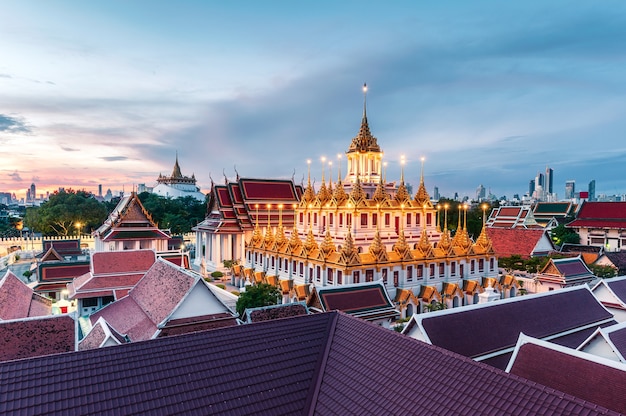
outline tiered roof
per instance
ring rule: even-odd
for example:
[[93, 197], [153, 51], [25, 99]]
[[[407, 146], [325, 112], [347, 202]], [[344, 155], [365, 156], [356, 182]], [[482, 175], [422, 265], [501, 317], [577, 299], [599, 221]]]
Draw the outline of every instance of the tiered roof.
[[597, 228], [620, 229], [626, 229], [626, 202], [591, 202], [585, 201], [580, 208], [575, 220], [567, 224], [567, 227], [574, 228]]
[[564, 285], [573, 285], [587, 283], [597, 279], [586, 265], [581, 256], [578, 256], [574, 258], [567, 258], [555, 259], [551, 258], [548, 262], [538, 274], [536, 278], [541, 282], [552, 282]]
[[[618, 415], [612, 411], [541, 385], [488, 368], [458, 355], [411, 339], [355, 318], [336, 312], [293, 317], [130, 344], [119, 348], [105, 348], [0, 364], [0, 397], [11, 398], [0, 402], [0, 412], [6, 415], [33, 413], [92, 413], [279, 414], [453, 414], [457, 415], [534, 414], [546, 412], [556, 415]], [[200, 358], [205, 351], [210, 351], [211, 359]], [[81, 371], [66, 371], [80, 366]]]
[[95, 232], [95, 236], [105, 242], [120, 240], [167, 240], [171, 237], [166, 233], [158, 228], [158, 226], [153, 220], [149, 212], [143, 206], [136, 193], [133, 192], [127, 196], [124, 196], [102, 225]]
[[530, 207], [526, 206], [505, 206], [499, 207], [493, 209], [486, 223], [487, 227], [502, 228], [543, 228], [536, 221]]
[[205, 220], [198, 224], [195, 230], [208, 231], [215, 233], [238, 233], [248, 230], [253, 230], [257, 223], [263, 228], [269, 223], [269, 227], [277, 227], [281, 219], [284, 227], [292, 227], [294, 223], [294, 204], [298, 204], [303, 193], [302, 186], [297, 186], [290, 180], [271, 180], [240, 178], [237, 182], [231, 182], [225, 185], [213, 185], [209, 201], [208, 209], [209, 213]]
[[577, 204], [570, 202], [538, 202], [532, 207], [533, 215], [538, 224], [544, 227], [549, 226], [554, 219], [559, 224], [568, 218], [572, 217], [576, 214]]

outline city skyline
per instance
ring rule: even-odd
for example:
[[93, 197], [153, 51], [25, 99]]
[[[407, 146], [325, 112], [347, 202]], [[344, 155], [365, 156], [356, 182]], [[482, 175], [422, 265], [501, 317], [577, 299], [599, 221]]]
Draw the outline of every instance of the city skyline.
[[294, 178], [298, 183], [306, 173], [306, 159], [313, 159], [312, 176], [321, 181], [321, 155], [333, 160], [333, 178], [337, 176], [336, 154], [345, 152], [352, 138], [357, 134], [363, 106], [362, 83], [368, 82], [368, 121], [389, 163], [388, 180], [400, 179], [399, 156], [406, 155], [405, 181], [418, 184], [421, 157], [425, 157], [425, 179], [429, 193], [437, 186], [442, 196], [473, 195], [479, 183], [498, 196], [526, 193], [529, 177], [549, 166], [554, 169], [554, 190], [562, 199], [567, 179], [583, 184], [596, 180], [596, 194], [626, 194], [626, 182], [619, 174], [626, 152], [622, 133], [626, 124], [624, 94], [626, 75], [622, 69], [626, 48], [626, 4], [619, 2], [528, 2], [514, 5], [488, 1], [421, 4], [400, 1], [391, 5], [361, 2], [296, 4], [270, 3], [238, 5], [186, 2], [181, 6], [165, 2], [124, 2], [88, 3], [72, 1], [45, 3], [7, 1], [0, 19], [0, 54], [9, 58], [0, 63], [0, 154], [0, 190], [24, 195], [33, 181], [40, 194], [60, 188], [129, 190], [141, 182], [153, 186], [159, 173], [170, 174], [177, 150], [184, 175], [194, 174], [205, 193], [210, 187], [209, 173], [216, 182], [235, 177], [235, 165], [240, 176]]

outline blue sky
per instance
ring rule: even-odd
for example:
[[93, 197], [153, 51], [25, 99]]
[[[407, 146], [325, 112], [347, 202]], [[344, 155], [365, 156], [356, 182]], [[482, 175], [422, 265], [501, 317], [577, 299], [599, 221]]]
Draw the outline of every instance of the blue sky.
[[597, 193], [626, 193], [626, 3], [622, 1], [436, 1], [353, 2], [69, 1], [40, 2], [4, 0], [0, 6], [0, 188], [23, 193], [33, 180], [41, 190], [59, 187], [129, 189], [136, 183], [153, 184], [159, 173], [170, 173], [177, 150], [183, 174], [194, 173], [203, 189], [209, 189], [209, 175], [217, 182], [235, 175], [234, 166], [242, 177], [304, 177], [307, 159], [313, 159], [312, 172], [319, 182], [322, 156], [332, 158], [346, 151], [361, 122], [363, 81], [368, 83], [368, 120], [389, 164], [388, 179], [398, 178], [400, 155], [407, 156], [406, 181], [417, 184], [420, 170], [419, 157], [426, 157], [425, 178], [429, 193], [437, 185], [443, 195], [473, 195], [480, 183], [499, 196], [526, 192], [529, 180], [548, 165], [555, 170], [555, 191], [563, 198], [565, 180], [575, 179], [579, 190], [595, 178]]

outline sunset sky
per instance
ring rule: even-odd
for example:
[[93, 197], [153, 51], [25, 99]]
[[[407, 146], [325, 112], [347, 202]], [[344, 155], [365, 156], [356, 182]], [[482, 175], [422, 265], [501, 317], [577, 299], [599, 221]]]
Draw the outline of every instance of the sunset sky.
[[498, 196], [526, 193], [529, 180], [548, 165], [555, 170], [555, 190], [562, 199], [566, 180], [574, 179], [579, 191], [595, 178], [597, 193], [626, 194], [626, 4], [623, 0], [583, 1], [310, 1], [53, 1], [5, 0], [0, 5], [0, 191], [12, 191], [23, 197], [28, 186], [35, 181], [39, 193], [62, 187], [96, 191], [99, 183], [104, 189], [129, 190], [138, 182], [153, 186], [159, 173], [171, 174], [176, 151], [184, 175], [195, 175], [204, 192], [210, 188], [210, 175], [217, 183], [236, 176], [234, 166], [243, 177], [295, 178], [298, 183], [306, 173], [306, 159], [313, 159], [312, 172], [319, 184], [322, 155], [334, 160], [333, 173], [336, 178], [336, 154], [345, 152], [359, 128], [363, 105], [362, 84], [368, 82], [368, 120], [389, 164], [388, 179], [398, 179], [400, 155], [406, 155], [406, 180], [417, 185], [420, 171], [419, 157], [425, 156], [425, 180], [430, 193], [436, 185], [443, 196], [473, 195], [480, 183]]

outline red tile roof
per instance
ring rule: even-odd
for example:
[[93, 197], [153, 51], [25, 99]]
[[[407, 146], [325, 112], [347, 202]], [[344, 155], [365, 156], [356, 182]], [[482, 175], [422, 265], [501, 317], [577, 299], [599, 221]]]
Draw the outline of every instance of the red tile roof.
[[127, 250], [123, 251], [107, 251], [94, 253], [91, 258], [92, 266], [92, 270], [94, 274], [107, 274], [137, 272], [145, 272], [153, 265], [156, 260], [156, 253], [152, 250]]
[[0, 320], [7, 320], [48, 315], [51, 313], [51, 301], [35, 293], [14, 274], [9, 270], [0, 281]]
[[[492, 243], [493, 249], [498, 257], [509, 257], [513, 255], [519, 255], [527, 259], [535, 254], [535, 249], [546, 233], [544, 229], [505, 228], [495, 228], [487, 227], [485, 230]], [[551, 244], [550, 238], [546, 240]]]
[[535, 382], [577, 397], [587, 401], [621, 413], [626, 413], [626, 397], [623, 393], [626, 389], [626, 366], [573, 350], [559, 348], [544, 342], [523, 338], [510, 368], [511, 373]]
[[567, 224], [568, 227], [581, 228], [591, 227], [596, 228], [611, 228], [626, 229], [626, 202], [584, 202], [579, 211], [574, 221]]
[[[406, 414], [511, 415], [547, 414], [558, 415], [613, 415], [617, 413], [543, 386], [474, 362], [458, 355], [417, 341], [341, 313], [336, 312], [301, 316], [153, 340], [144, 342], [0, 364], [0, 413], [7, 415], [30, 413], [41, 414], [225, 414], [234, 415], [290, 414], [295, 415], [363, 414], [380, 415]], [[78, 367], [81, 371], [67, 371]]]
[[69, 315], [57, 315], [52, 316], [6, 321], [0, 321], [0, 361], [5, 361], [75, 351], [76, 327], [74, 319]]

